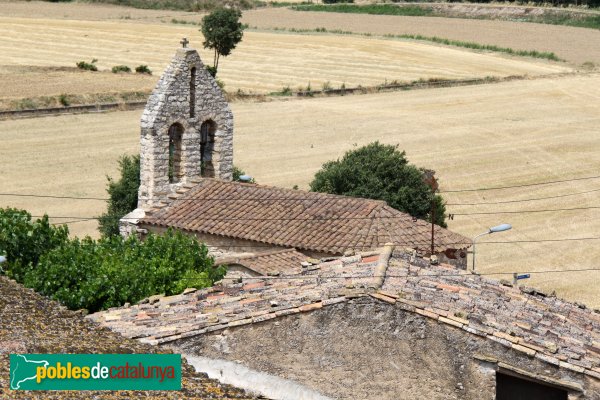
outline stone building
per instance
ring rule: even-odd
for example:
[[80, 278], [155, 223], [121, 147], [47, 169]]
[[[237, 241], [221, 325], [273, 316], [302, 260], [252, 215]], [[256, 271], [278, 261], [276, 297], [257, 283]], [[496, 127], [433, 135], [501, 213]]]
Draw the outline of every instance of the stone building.
[[[206, 364], [229, 363], [292, 380], [331, 399], [372, 399], [551, 400], [600, 399], [600, 314], [581, 305], [574, 304], [536, 290], [490, 279], [445, 265], [432, 266], [427, 261], [388, 246], [382, 249], [304, 267], [295, 275], [226, 280], [221, 285], [201, 290], [189, 289], [179, 296], [154, 297], [137, 305], [94, 314], [90, 318], [128, 337], [171, 349], [189, 358], [206, 357]], [[283, 396], [287, 400], [302, 398], [294, 396]]]
[[212, 77], [206, 70], [196, 50], [188, 48], [180, 48], [163, 74], [149, 99], [141, 118], [141, 133], [140, 142], [141, 170], [138, 206], [143, 209], [154, 205], [194, 179], [205, 177], [217, 178], [226, 181], [232, 179], [233, 145], [233, 116], [222, 92]]
[[120, 221], [121, 234], [159, 232], [172, 227], [197, 236], [217, 256], [295, 248], [308, 256], [319, 257], [344, 254], [349, 251], [374, 249], [390, 241], [399, 246], [412, 248], [423, 254], [430, 254], [432, 246], [439, 259], [466, 268], [466, 250], [471, 244], [470, 239], [436, 226], [434, 243], [431, 243], [431, 225], [392, 208], [384, 202], [232, 182], [233, 154], [233, 116], [221, 90], [205, 69], [197, 52], [189, 48], [180, 48], [153, 91], [141, 118], [141, 169], [138, 208]]

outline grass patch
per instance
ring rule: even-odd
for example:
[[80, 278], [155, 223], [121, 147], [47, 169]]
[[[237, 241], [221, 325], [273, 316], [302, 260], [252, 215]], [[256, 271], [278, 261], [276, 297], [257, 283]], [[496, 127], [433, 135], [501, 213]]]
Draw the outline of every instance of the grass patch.
[[268, 93], [270, 94], [268, 95], [275, 96], [292, 96], [293, 92], [289, 85], [284, 87], [283, 86], [282, 90], [275, 92]]
[[113, 66], [111, 70], [113, 74], [114, 73], [129, 73], [131, 72], [131, 68], [125, 65], [116, 65], [118, 66]]
[[513, 55], [537, 58], [546, 59], [554, 61], [565, 61], [558, 57], [552, 52], [542, 52], [535, 50], [515, 50], [511, 48], [502, 47], [494, 45], [487, 45], [469, 42], [447, 39], [436, 37], [431, 37], [420, 35], [405, 34], [399, 35], [389, 35], [383, 35], [390, 38], [410, 39], [425, 41], [447, 45], [472, 49], [479, 50], [484, 50], [504, 53]]
[[181, 20], [173, 18], [172, 20], [171, 18], [171, 23], [175, 24], [192, 25], [201, 25], [201, 23], [199, 22], [185, 20]]
[[79, 69], [93, 71], [98, 71], [98, 69], [96, 65], [94, 64], [98, 61], [97, 59], [93, 59], [90, 64], [85, 61], [81, 61], [76, 63], [76, 65]]
[[292, 9], [298, 11], [321, 11], [326, 12], [351, 13], [381, 15], [415, 16], [429, 16], [433, 14], [433, 8], [414, 6], [398, 6], [390, 4], [375, 4], [365, 5], [343, 4], [326, 5], [318, 4], [310, 4], [308, 5], [301, 5], [293, 6]]
[[59, 107], [87, 105], [109, 103], [121, 103], [142, 101], [146, 101], [150, 93], [142, 91], [134, 91], [130, 92], [110, 93], [100, 93], [80, 95], [70, 94], [65, 93], [55, 96], [43, 96], [19, 99], [8, 101], [4, 101], [0, 100], [0, 110], [4, 111], [13, 110], [36, 109]]
[[539, 17], [529, 18], [523, 19], [524, 22], [545, 23], [543, 24], [562, 25], [595, 29], [600, 29], [600, 15], [594, 15], [583, 17], [576, 17], [566, 14], [568, 15], [547, 15]]

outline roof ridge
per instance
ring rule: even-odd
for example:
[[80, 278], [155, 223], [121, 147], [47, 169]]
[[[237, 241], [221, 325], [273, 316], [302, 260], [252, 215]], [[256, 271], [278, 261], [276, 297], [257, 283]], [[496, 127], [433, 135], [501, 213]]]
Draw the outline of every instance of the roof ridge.
[[[358, 197], [328, 193], [308, 191], [300, 189], [292, 189], [276, 186], [253, 183], [249, 183], [234, 181], [226, 181], [215, 178], [202, 178], [198, 184], [194, 186], [202, 185], [203, 182], [214, 182], [228, 185], [232, 185], [244, 187], [250, 187], [271, 190], [276, 190], [281, 192], [295, 194], [300, 193], [315, 197], [319, 196], [328, 197], [339, 199], [357, 200], [362, 201], [375, 203], [381, 206], [388, 205], [384, 200], [373, 199], [362, 197]], [[281, 200], [287, 200], [286, 198]]]

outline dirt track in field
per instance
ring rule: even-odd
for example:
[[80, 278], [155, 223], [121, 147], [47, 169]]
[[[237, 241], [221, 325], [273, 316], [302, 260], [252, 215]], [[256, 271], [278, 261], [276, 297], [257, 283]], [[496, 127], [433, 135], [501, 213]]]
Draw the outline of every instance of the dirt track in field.
[[[260, 103], [232, 104], [235, 117], [235, 163], [262, 183], [290, 187], [296, 184], [304, 188], [323, 162], [338, 157], [351, 148], [376, 140], [400, 145], [415, 164], [437, 170], [443, 190], [513, 185], [597, 175], [600, 168], [600, 96], [596, 88], [600, 86], [600, 74], [586, 76], [542, 79], [469, 87]], [[115, 175], [117, 157], [121, 154], [138, 152], [139, 111], [91, 115], [66, 116], [0, 122], [0, 158], [4, 162], [0, 186], [7, 192], [104, 197], [105, 174]], [[514, 230], [481, 240], [508, 241], [594, 237], [600, 229], [600, 211], [596, 209], [538, 213], [479, 215], [458, 215], [466, 213], [593, 207], [600, 205], [600, 179], [518, 189], [445, 194], [449, 204], [499, 202], [548, 197], [552, 198], [518, 203], [447, 207], [449, 212], [457, 214], [449, 228], [469, 236], [485, 231], [487, 227], [506, 222], [513, 224]], [[478, 245], [478, 269], [485, 272], [596, 268], [600, 253], [596, 240], [565, 242], [498, 244]], [[529, 284], [556, 291], [562, 296], [600, 306], [598, 291], [600, 273], [536, 274]], [[26, 208], [35, 213], [47, 212], [56, 216], [95, 216], [104, 210], [103, 202], [54, 200], [0, 197], [0, 204]], [[95, 233], [95, 223], [84, 222], [71, 225], [73, 232], [79, 235]]]

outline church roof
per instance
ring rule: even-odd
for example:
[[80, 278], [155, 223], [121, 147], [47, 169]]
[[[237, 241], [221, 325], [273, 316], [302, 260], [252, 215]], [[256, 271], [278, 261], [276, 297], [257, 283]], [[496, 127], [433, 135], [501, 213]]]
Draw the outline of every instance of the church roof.
[[[174, 227], [182, 230], [246, 240], [280, 246], [339, 255], [348, 250], [371, 250], [388, 243], [428, 252], [430, 248], [431, 224], [394, 209], [382, 201], [279, 188], [259, 185], [210, 179], [202, 179], [195, 185], [181, 191], [167, 204], [149, 211], [140, 222], [143, 226]], [[463, 249], [470, 246], [471, 240], [436, 225], [435, 234], [435, 251], [441, 252], [451, 249]]]
[[381, 302], [427, 319], [501, 345], [509, 350], [521, 353], [554, 366], [600, 379], [600, 314], [581, 305], [574, 304], [529, 288], [516, 286], [444, 265], [433, 266], [421, 259], [412, 259], [404, 252], [393, 252], [388, 245], [383, 251], [341, 258], [320, 264], [298, 275], [246, 278], [241, 282], [224, 280], [224, 284], [201, 290], [189, 289], [183, 294], [166, 297], [154, 297], [133, 306], [92, 314], [90, 318], [126, 336], [155, 344], [165, 343], [231, 328], [260, 323], [272, 323], [282, 316], [313, 311], [336, 304], [349, 302], [358, 297]]

